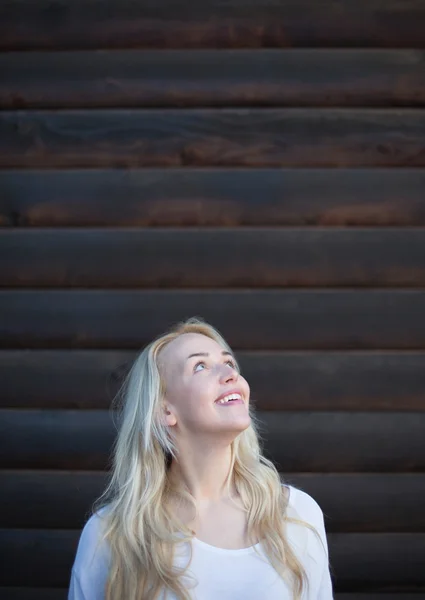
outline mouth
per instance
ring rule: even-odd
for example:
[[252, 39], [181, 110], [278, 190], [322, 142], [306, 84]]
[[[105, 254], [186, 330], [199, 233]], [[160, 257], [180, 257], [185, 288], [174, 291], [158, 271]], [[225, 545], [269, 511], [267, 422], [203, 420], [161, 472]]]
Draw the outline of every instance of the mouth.
[[236, 392], [221, 396], [215, 401], [215, 404], [217, 404], [221, 406], [229, 406], [239, 404], [244, 404], [243, 398], [241, 394], [239, 392]]

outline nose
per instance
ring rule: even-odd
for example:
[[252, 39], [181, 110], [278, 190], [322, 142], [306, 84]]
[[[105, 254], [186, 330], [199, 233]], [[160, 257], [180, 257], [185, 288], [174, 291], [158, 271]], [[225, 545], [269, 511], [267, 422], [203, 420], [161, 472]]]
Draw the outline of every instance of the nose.
[[230, 381], [237, 381], [239, 375], [237, 370], [226, 363], [222, 368], [221, 375], [221, 380], [226, 383]]

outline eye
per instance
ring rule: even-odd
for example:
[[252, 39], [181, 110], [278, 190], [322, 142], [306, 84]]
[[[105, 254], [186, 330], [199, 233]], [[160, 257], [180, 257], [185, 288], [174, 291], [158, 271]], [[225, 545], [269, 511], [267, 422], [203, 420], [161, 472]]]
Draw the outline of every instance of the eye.
[[198, 367], [202, 365], [203, 366], [205, 367], [206, 365], [204, 361], [200, 361], [196, 363], [194, 367], [194, 372], [197, 372], [198, 371]]
[[226, 361], [226, 365], [227, 364], [233, 368], [233, 369], [237, 370], [237, 368], [235, 362], [231, 359], [230, 359]]

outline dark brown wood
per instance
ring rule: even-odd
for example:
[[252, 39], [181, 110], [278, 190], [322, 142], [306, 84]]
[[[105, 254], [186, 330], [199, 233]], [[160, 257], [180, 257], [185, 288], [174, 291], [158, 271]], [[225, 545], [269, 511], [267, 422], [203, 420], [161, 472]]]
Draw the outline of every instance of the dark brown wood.
[[0, 534], [0, 585], [7, 586], [46, 587], [66, 587], [69, 583], [71, 569], [77, 548], [80, 531], [49, 530], [1, 529]]
[[[68, 589], [55, 588], [30, 588], [0, 587], [0, 600], [66, 600]], [[364, 594], [360, 592], [358, 593], [337, 593], [334, 600], [425, 600], [425, 594], [400, 592], [401, 593], [388, 593]]]
[[410, 532], [414, 533], [425, 532], [425, 516], [421, 507], [425, 491], [425, 478], [424, 474], [402, 473], [381, 474], [377, 473], [289, 473], [283, 475], [283, 480], [308, 493], [317, 501], [323, 510], [327, 532]]
[[[329, 534], [328, 539], [330, 555], [336, 577], [336, 591], [355, 591], [388, 590], [411, 591], [424, 584], [423, 557], [425, 550], [425, 534]], [[78, 531], [51, 531], [35, 530], [29, 531], [12, 529], [0, 531], [0, 583], [4, 586], [22, 585], [23, 580], [29, 586], [67, 586], [69, 579], [69, 574], [78, 538]], [[46, 569], [45, 564], [50, 564], [52, 568]]]
[[[115, 434], [112, 417], [107, 411], [16, 411], [10, 410], [1, 412], [0, 429], [1, 434], [0, 449], [0, 468], [26, 468], [30, 469], [45, 468], [96, 470], [108, 468], [108, 460]], [[15, 423], [17, 428], [15, 432], [10, 429]]]
[[[377, 413], [303, 412], [283, 411], [279, 412], [258, 412], [260, 434], [264, 441], [266, 454], [273, 459], [283, 473], [302, 471], [343, 472], [417, 472], [425, 470], [425, 447], [423, 440], [425, 413]], [[107, 466], [115, 431], [111, 413], [104, 411], [55, 411], [1, 410], [0, 415], [0, 469], [47, 469], [102, 470]]]
[[[29, 588], [7, 587], [0, 587], [0, 600], [67, 600], [67, 588], [62, 589], [58, 588]], [[395, 593], [373, 593], [371, 594], [358, 592], [360, 593], [337, 593], [334, 600], [425, 600], [425, 594], [419, 593], [409, 593], [405, 592]]]
[[[17, 587], [0, 587], [0, 600], [67, 600], [68, 594], [68, 588], [39, 588]], [[421, 600], [420, 598], [415, 600]]]
[[377, 352], [250, 352], [239, 355], [243, 374], [246, 376], [251, 388], [251, 397], [260, 410], [331, 410], [390, 411], [425, 410], [425, 353]]
[[[238, 352], [237, 357], [243, 373], [251, 388], [251, 399], [260, 410], [295, 410], [424, 411], [425, 367], [425, 352], [269, 352], [258, 352]], [[133, 351], [97, 351], [1, 350], [0, 355], [0, 378], [3, 388], [0, 398], [0, 408], [105, 409], [109, 408], [137, 354]]]
[[240, 290], [169, 290], [165, 291], [63, 290], [46, 291], [40, 290], [0, 291], [0, 342], [2, 348], [140, 348], [179, 320], [199, 315], [222, 331], [235, 350], [299, 350], [338, 349], [425, 350], [425, 292], [421, 290], [314, 290]]
[[425, 226], [425, 170], [419, 169], [231, 169], [187, 169], [100, 170], [61, 170], [0, 171], [0, 226], [50, 227], [93, 226], [239, 226], [287, 225], [292, 226], [320, 225], [325, 226]]
[[107, 12], [102, 1], [68, 0], [59, 1], [43, 0], [2, 0], [0, 15], [0, 49], [137, 47], [183, 47], [188, 48], [211, 47], [324, 46], [390, 46], [425, 47], [425, 42], [422, 25], [425, 19], [425, 9], [422, 0], [343, 0], [336, 3], [326, 0], [319, 3], [309, 0], [276, 3], [271, 0], [259, 0], [247, 3], [243, 0], [232, 0], [224, 3], [217, 0], [209, 0], [195, 4], [189, 0], [177, 4], [171, 0], [157, 0], [141, 3], [134, 0], [116, 0], [109, 2]]
[[37, 230], [0, 231], [0, 287], [87, 288], [122, 288], [249, 287], [254, 288], [277, 287], [362, 287], [425, 287], [425, 229], [364, 229], [358, 230], [315, 228], [257, 228], [244, 229], [132, 229]]
[[356, 592], [352, 593], [348, 592], [344, 593], [345, 592], [337, 593], [335, 596], [335, 600], [425, 600], [425, 593], [417, 592], [419, 593], [397, 592], [392, 593], [387, 591], [383, 592], [369, 593]]
[[93, 503], [105, 489], [107, 482], [107, 473], [99, 471], [82, 471], [78, 472], [60, 471], [18, 471], [9, 470], [0, 472], [0, 486], [2, 490], [0, 497], [0, 528], [57, 529], [81, 529], [92, 510]]
[[425, 572], [423, 568], [423, 558], [425, 554], [425, 534], [391, 534], [342, 533], [329, 535], [329, 549], [331, 566], [337, 582], [336, 591], [346, 592], [377, 591], [387, 592], [392, 591], [423, 591], [425, 582]]
[[36, 111], [4, 111], [0, 113], [0, 168], [99, 167], [135, 168], [144, 166], [169, 167], [197, 166], [294, 167], [425, 167], [425, 111], [418, 109], [300, 109], [296, 108], [272, 109], [151, 109]]
[[296, 471], [327, 472], [345, 472], [368, 471], [372, 472], [421, 471], [425, 462], [425, 445], [423, 441], [424, 413], [393, 413], [289, 412], [259, 412], [260, 425], [259, 430], [267, 454], [283, 473]]
[[[5, 408], [34, 408], [105, 409], [109, 407], [136, 355], [134, 351], [39, 351], [14, 351], [2, 350], [0, 354], [0, 379], [3, 383], [3, 392], [0, 396], [0, 407]], [[422, 358], [425, 366], [425, 352]], [[418, 368], [422, 368], [419, 360]], [[416, 377], [411, 373], [412, 379]]]
[[[319, 504], [323, 511], [328, 532], [425, 532], [425, 516], [422, 507], [422, 499], [425, 493], [425, 475], [421, 473], [372, 474], [354, 473], [289, 473], [282, 476], [284, 481], [311, 495]], [[0, 472], [0, 528], [78, 529], [82, 527], [92, 508], [94, 502], [103, 491], [107, 480], [107, 473], [98, 471], [21, 471], [8, 470]]]
[[255, 106], [389, 106], [423, 106], [425, 102], [425, 55], [423, 51], [409, 50], [336, 49], [251, 50], [111, 51], [0, 53], [0, 109], [45, 108], [146, 107]]

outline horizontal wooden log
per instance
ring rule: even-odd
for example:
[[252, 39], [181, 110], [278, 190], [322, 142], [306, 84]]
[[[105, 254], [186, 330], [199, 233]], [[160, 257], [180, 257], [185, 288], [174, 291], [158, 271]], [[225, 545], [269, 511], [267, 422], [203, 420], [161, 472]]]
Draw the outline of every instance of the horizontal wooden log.
[[[417, 472], [425, 469], [425, 446], [422, 441], [425, 422], [425, 413], [379, 413], [303, 412], [283, 411], [279, 412], [258, 412], [257, 417], [260, 434], [265, 443], [265, 450], [283, 473], [320, 471], [325, 472]], [[0, 414], [0, 469], [46, 469], [101, 470], [106, 468], [115, 434], [115, 430], [111, 414], [106, 411], [56, 411], [2, 410]]]
[[0, 532], [0, 586], [51, 587], [59, 588], [68, 586], [70, 578], [71, 570], [77, 548], [80, 532], [76, 530], [69, 531], [65, 530], [42, 530], [4, 529]]
[[[67, 588], [30, 588], [8, 587], [0, 587], [0, 600], [67, 600]], [[425, 594], [419, 593], [410, 593], [406, 592], [394, 593], [342, 593], [335, 594], [335, 600], [425, 600]]]
[[[68, 588], [40, 588], [18, 587], [0, 587], [0, 600], [67, 600], [68, 594]], [[418, 598], [417, 600], [422, 600]]]
[[423, 568], [423, 558], [425, 550], [425, 534], [382, 534], [342, 533], [329, 535], [329, 549], [331, 565], [336, 581], [336, 591], [358, 592], [375, 590], [384, 592], [391, 591], [396, 588], [401, 592], [403, 585], [407, 591], [424, 591], [425, 572]]
[[41, 529], [81, 529], [91, 513], [93, 504], [105, 489], [107, 482], [107, 473], [100, 471], [44, 471], [9, 470], [0, 472], [0, 484], [2, 491], [0, 498], [0, 528]]
[[46, 111], [4, 111], [0, 113], [0, 168], [99, 167], [133, 168], [154, 166], [159, 167], [206, 166], [246, 167], [425, 167], [425, 111], [418, 109], [306, 109], [296, 108], [276, 109], [270, 108], [242, 109], [122, 109]]
[[0, 226], [24, 227], [121, 226], [265, 226], [304, 226], [308, 225], [337, 226], [425, 226], [425, 169], [248, 169], [188, 169], [104, 170], [61, 170], [0, 171]]
[[45, 108], [148, 107], [253, 106], [408, 106], [421, 106], [425, 104], [425, 53], [415, 50], [380, 50], [364, 49], [350, 50], [332, 49], [258, 50], [122, 51], [106, 51], [6, 53], [0, 55], [0, 109]]
[[70, 230], [0, 230], [0, 287], [85, 288], [110, 288], [261, 287], [369, 286], [378, 287], [425, 287], [425, 229], [344, 229], [310, 228], [188, 229], [114, 229], [85, 229]]
[[425, 593], [417, 592], [410, 593], [408, 592], [386, 592], [367, 593], [357, 592], [349, 593], [351, 592], [340, 592], [335, 595], [335, 600], [425, 600]]
[[[411, 591], [425, 583], [425, 574], [423, 570], [423, 555], [425, 551], [425, 534], [347, 534], [328, 534], [329, 550], [336, 582], [335, 591], [388, 591], [397, 587], [399, 591]], [[12, 530], [0, 530], [0, 583], [4, 586], [22, 585], [23, 581], [28, 586], [52, 587], [67, 586], [69, 579], [69, 575], [78, 539], [78, 531]], [[46, 564], [51, 565], [49, 569], [45, 568]]]
[[[237, 352], [237, 358], [251, 389], [251, 397], [259, 410], [287, 410], [416, 411], [424, 411], [425, 369], [425, 352], [271, 352]], [[99, 351], [0, 350], [0, 379], [4, 388], [0, 399], [0, 408], [107, 409], [116, 395], [137, 353], [130, 351], [111, 350]]]
[[169, 290], [165, 291], [71, 290], [9, 290], [0, 292], [0, 343], [2, 348], [140, 348], [177, 321], [196, 315], [201, 316], [220, 330], [235, 350], [336, 349], [423, 350], [425, 346], [425, 292], [421, 290], [336, 290], [330, 289], [314, 291], [300, 290], [268, 290], [260, 291], [245, 289], [241, 290]]
[[171, 0], [138, 3], [131, 0], [116, 0], [108, 3], [108, 12], [101, 1], [69, 0], [58, 1], [44, 0], [4, 0], [1, 5], [0, 18], [0, 49], [140, 47], [179, 47], [188, 48], [211, 47], [320, 46], [391, 46], [425, 47], [422, 24], [425, 18], [425, 9], [422, 0], [401, 1], [397, 0], [342, 0], [336, 4], [330, 0], [318, 3], [312, 0], [278, 3], [268, 0], [259, 0], [247, 3], [242, 0], [233, 0], [224, 3], [217, 0], [209, 0], [195, 5], [188, 0], [177, 5]]
[[[421, 501], [425, 493], [425, 475], [406, 473], [388, 474], [300, 473], [281, 474], [284, 481], [310, 494], [319, 503], [324, 513], [327, 532], [425, 532], [425, 517]], [[0, 528], [80, 529], [91, 512], [94, 502], [106, 488], [107, 472], [95, 471], [21, 471], [7, 470], [0, 472]]]

